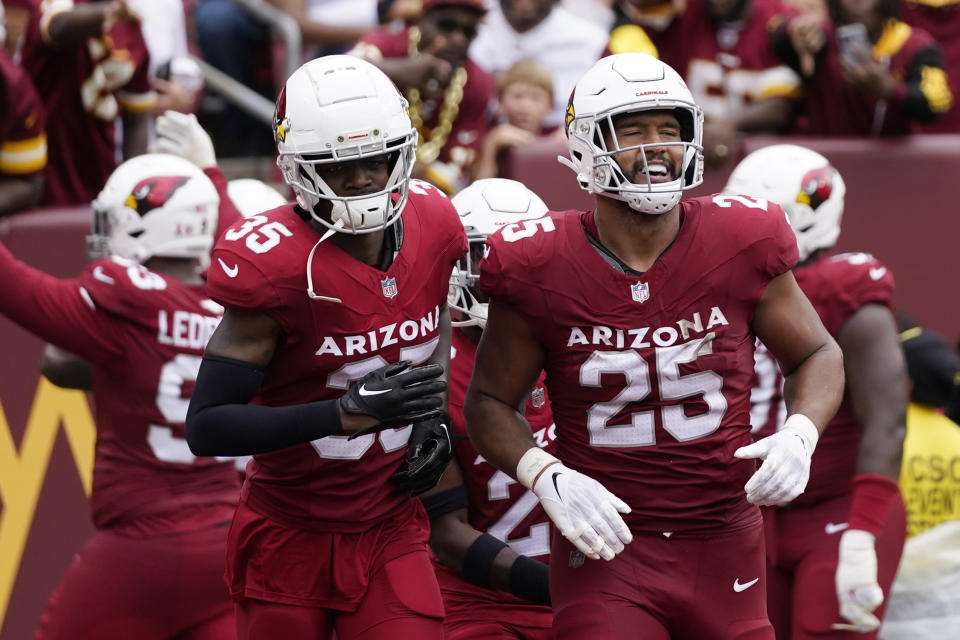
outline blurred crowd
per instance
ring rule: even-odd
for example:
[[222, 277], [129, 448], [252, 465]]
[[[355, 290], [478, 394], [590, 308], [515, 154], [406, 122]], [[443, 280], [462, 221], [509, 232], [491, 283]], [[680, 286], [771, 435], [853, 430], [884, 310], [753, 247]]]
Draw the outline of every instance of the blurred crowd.
[[[654, 54], [680, 71], [705, 115], [704, 151], [709, 166], [730, 166], [745, 135], [888, 136], [960, 132], [960, 111], [953, 102], [960, 86], [960, 3], [927, 0], [318, 0], [5, 0], [5, 50], [0, 56], [4, 93], [0, 155], [0, 215], [44, 205], [83, 205], [92, 199], [118, 162], [154, 148], [153, 118], [168, 109], [195, 114], [212, 136], [218, 158], [273, 156], [272, 122], [204, 84], [203, 62], [273, 102], [287, 74], [284, 62], [346, 52], [368, 59], [385, 71], [407, 98], [412, 119], [420, 134], [416, 173], [452, 194], [477, 179], [499, 176], [508, 149], [545, 137], [562, 137], [567, 100], [579, 76], [604, 54], [637, 51]], [[283, 19], [299, 28], [299, 38], [284, 37]]]

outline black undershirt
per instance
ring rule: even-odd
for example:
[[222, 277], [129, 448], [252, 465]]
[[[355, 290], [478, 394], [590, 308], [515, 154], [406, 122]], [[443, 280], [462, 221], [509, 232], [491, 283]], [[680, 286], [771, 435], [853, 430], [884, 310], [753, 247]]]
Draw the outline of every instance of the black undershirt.
[[[626, 275], [637, 277], [643, 276], [645, 272], [636, 270], [625, 263], [607, 248], [596, 238], [592, 235], [586, 225], [581, 220], [581, 227], [588, 240], [606, 262], [615, 269]], [[676, 239], [676, 235], [671, 241], [657, 257], [657, 261], [671, 248]], [[677, 236], [680, 235], [678, 230]]]
[[643, 276], [644, 272], [635, 270], [621, 260], [601, 243], [600, 241], [592, 236], [586, 226], [581, 221], [581, 225], [588, 240], [606, 262], [619, 271], [624, 274], [638, 277]]

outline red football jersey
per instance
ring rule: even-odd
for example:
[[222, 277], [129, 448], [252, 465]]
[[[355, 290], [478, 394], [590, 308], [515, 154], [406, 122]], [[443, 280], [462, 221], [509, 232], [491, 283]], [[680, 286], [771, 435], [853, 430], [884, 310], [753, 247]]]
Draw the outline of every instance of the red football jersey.
[[[211, 297], [227, 307], [266, 313], [279, 323], [286, 335], [268, 367], [260, 391], [260, 401], [267, 406], [284, 406], [340, 397], [357, 379], [387, 363], [407, 359], [416, 365], [427, 361], [437, 345], [440, 308], [445, 304], [453, 264], [466, 253], [466, 238], [457, 214], [447, 198], [429, 183], [413, 180], [402, 216], [404, 242], [386, 273], [351, 258], [331, 242], [317, 243], [321, 235], [289, 205], [244, 219], [225, 232], [214, 249], [207, 281]], [[393, 487], [388, 478], [400, 468], [410, 431], [410, 426], [348, 440], [347, 436], [332, 436], [254, 457], [248, 467], [242, 497], [255, 510], [280, 523], [306, 529], [357, 532], [409, 508], [410, 495]], [[307, 257], [313, 248], [312, 272], [315, 294], [327, 299], [314, 301], [307, 296]]]
[[[534, 494], [488, 462], [478, 453], [467, 436], [463, 410], [464, 397], [472, 374], [477, 345], [458, 330], [453, 331], [449, 405], [453, 435], [456, 440], [455, 454], [463, 474], [470, 501], [469, 522], [475, 529], [489, 533], [495, 537], [509, 543], [515, 552], [547, 562], [549, 553], [549, 519]], [[541, 374], [526, 405], [525, 415], [537, 442], [543, 449], [552, 453], [555, 436], [555, 428], [544, 383], [544, 374]]]
[[[817, 311], [826, 329], [835, 338], [851, 315], [867, 304], [880, 304], [893, 310], [894, 280], [889, 270], [868, 253], [846, 253], [819, 259], [811, 264], [795, 270], [795, 276], [800, 286]], [[840, 408], [821, 436], [812, 459], [810, 478], [805, 492], [790, 504], [798, 505], [817, 503], [851, 491], [862, 435], [862, 428], [854, 413], [849, 397], [845, 394]], [[782, 377], [761, 376], [758, 371], [758, 387], [772, 387], [753, 392], [760, 398], [772, 397], [774, 406], [782, 406]], [[774, 419], [763, 423], [757, 437], [771, 435], [782, 425], [783, 419]], [[767, 364], [758, 360], [758, 365], [768, 369], [771, 359], [768, 354]], [[785, 415], [785, 410], [780, 409], [776, 416]]]
[[77, 279], [59, 280], [16, 261], [6, 248], [0, 246], [0, 270], [4, 275], [0, 303], [2, 313], [36, 335], [89, 361], [93, 366], [97, 432], [91, 506], [95, 527], [125, 527], [127, 531], [151, 535], [174, 533], [229, 519], [239, 496], [239, 479], [232, 462], [221, 462], [211, 457], [194, 457], [185, 440], [184, 426], [189, 398], [207, 340], [220, 321], [222, 310], [199, 290], [120, 258], [96, 260]]
[[557, 455], [568, 465], [594, 477], [631, 506], [633, 512], [624, 518], [634, 531], [671, 531], [705, 529], [742, 520], [755, 508], [746, 501], [743, 486], [756, 467], [753, 462], [733, 459], [735, 448], [749, 443], [749, 391], [752, 383], [754, 338], [749, 324], [768, 281], [792, 268], [797, 260], [796, 241], [783, 212], [776, 204], [737, 195], [720, 195], [681, 202], [681, 228], [672, 245], [643, 276], [627, 275], [609, 265], [586, 236], [596, 234], [593, 213], [563, 212], [505, 227], [488, 241], [488, 255], [481, 264], [481, 289], [521, 313], [546, 352], [545, 372], [557, 431]]
[[[22, 64], [32, 78], [48, 112], [56, 115], [47, 122], [49, 157], [44, 176], [44, 205], [86, 204], [96, 196], [117, 164], [117, 148], [114, 132], [114, 122], [122, 110], [149, 111], [156, 102], [148, 74], [149, 56], [139, 23], [127, 21], [118, 22], [108, 34], [73, 45], [54, 47], [45, 42], [41, 33], [42, 15], [34, 15], [26, 32], [22, 53]], [[62, 0], [45, 9], [51, 12], [62, 11], [66, 4]]]
[[[508, 543], [515, 552], [532, 557], [543, 562], [549, 562], [550, 521], [535, 495], [480, 456], [467, 437], [463, 409], [464, 398], [472, 375], [477, 345], [462, 332], [454, 328], [452, 340], [449, 407], [456, 459], [461, 469], [469, 497], [468, 520], [473, 527]], [[434, 558], [439, 583], [443, 594], [448, 623], [464, 620], [495, 619], [505, 624], [549, 628], [552, 615], [549, 607], [536, 605], [505, 592], [472, 584], [459, 573], [447, 567]], [[525, 414], [537, 443], [548, 452], [553, 452], [555, 430], [542, 374], [536, 384], [526, 405]]]
[[0, 52], [0, 174], [17, 175], [28, 175], [42, 170], [47, 160], [45, 129], [46, 118], [44, 106], [25, 71], [11, 59], [5, 50]]

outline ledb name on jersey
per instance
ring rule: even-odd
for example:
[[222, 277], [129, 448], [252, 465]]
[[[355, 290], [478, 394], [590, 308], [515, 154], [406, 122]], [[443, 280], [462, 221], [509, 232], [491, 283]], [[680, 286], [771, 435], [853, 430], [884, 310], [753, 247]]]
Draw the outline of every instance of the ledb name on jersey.
[[178, 348], [203, 349], [220, 322], [220, 317], [212, 317], [185, 311], [174, 311], [170, 321], [167, 310], [160, 310], [158, 316], [158, 343], [165, 345], [172, 345]]

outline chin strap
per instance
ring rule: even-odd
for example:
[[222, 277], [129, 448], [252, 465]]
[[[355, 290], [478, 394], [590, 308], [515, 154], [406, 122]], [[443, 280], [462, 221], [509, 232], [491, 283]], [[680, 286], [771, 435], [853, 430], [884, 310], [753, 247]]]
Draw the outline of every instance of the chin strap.
[[307, 281], [308, 287], [307, 291], [308, 297], [312, 300], [316, 300], [337, 303], [343, 303], [341, 298], [322, 296], [315, 293], [313, 288], [312, 273], [312, 259], [318, 246], [336, 232], [339, 228], [343, 228], [343, 219], [338, 219], [332, 228], [328, 229], [315, 244], [309, 253], [306, 268]]
[[572, 160], [567, 157], [562, 155], [558, 155], [557, 160], [560, 164], [567, 167], [571, 169], [576, 173], [579, 173], [579, 170], [572, 161]]

